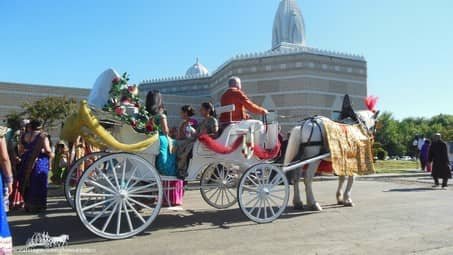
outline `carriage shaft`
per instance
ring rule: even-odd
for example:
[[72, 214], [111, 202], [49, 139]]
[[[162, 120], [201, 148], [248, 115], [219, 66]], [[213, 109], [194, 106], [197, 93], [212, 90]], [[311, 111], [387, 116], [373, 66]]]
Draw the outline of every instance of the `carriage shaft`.
[[287, 166], [282, 167], [283, 172], [286, 172], [291, 171], [297, 169], [299, 169], [304, 166], [320, 160], [330, 157], [331, 154], [330, 153], [326, 153], [306, 160], [296, 162]]

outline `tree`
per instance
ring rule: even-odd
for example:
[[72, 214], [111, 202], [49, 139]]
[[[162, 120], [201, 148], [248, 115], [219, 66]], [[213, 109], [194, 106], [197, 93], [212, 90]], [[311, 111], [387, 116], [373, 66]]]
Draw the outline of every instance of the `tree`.
[[17, 130], [20, 129], [21, 114], [16, 112], [9, 113], [11, 114], [6, 115], [6, 118], [7, 126], [13, 130]]
[[445, 141], [453, 141], [453, 115], [438, 115], [428, 119], [426, 118], [407, 118], [400, 121], [395, 119], [391, 113], [385, 112], [379, 118], [376, 140], [382, 147], [386, 151], [393, 156], [399, 156], [408, 155], [417, 156], [417, 151], [413, 144], [415, 137], [422, 135], [427, 138], [431, 138], [434, 133], [441, 133]]
[[394, 118], [392, 114], [388, 112], [384, 112], [379, 119], [379, 125], [377, 131], [376, 137], [376, 141], [382, 144], [383, 149], [391, 155], [404, 155], [406, 152], [406, 148], [403, 144], [403, 140], [400, 131], [399, 123]]
[[40, 119], [43, 123], [43, 127], [46, 129], [50, 129], [56, 127], [60, 122], [73, 113], [77, 110], [77, 103], [75, 99], [63, 97], [47, 97], [36, 101], [24, 103], [22, 106], [24, 110], [23, 114], [32, 119]]

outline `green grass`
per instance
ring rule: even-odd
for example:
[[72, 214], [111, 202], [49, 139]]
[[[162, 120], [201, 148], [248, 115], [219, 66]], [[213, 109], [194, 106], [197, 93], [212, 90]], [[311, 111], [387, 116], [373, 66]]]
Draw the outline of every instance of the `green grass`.
[[376, 173], [408, 173], [421, 172], [419, 169], [419, 165], [418, 161], [410, 161], [388, 160], [386, 161], [378, 160], [375, 164]]

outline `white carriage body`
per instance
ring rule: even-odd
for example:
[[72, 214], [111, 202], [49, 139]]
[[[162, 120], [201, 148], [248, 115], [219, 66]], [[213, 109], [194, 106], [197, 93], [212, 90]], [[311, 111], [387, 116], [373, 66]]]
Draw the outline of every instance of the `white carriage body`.
[[[202, 170], [203, 170], [211, 164], [218, 162], [224, 162], [232, 164], [239, 168], [238, 170], [244, 170], [253, 165], [261, 161], [263, 161], [255, 156], [248, 158], [242, 153], [242, 146], [231, 153], [227, 154], [219, 154], [209, 149], [197, 140], [196, 140], [193, 147], [192, 158], [189, 163], [188, 170], [188, 176], [187, 180], [196, 180]], [[241, 136], [245, 136], [250, 132], [253, 136], [255, 141], [259, 146], [267, 148], [273, 148], [278, 143], [278, 124], [268, 124], [267, 129], [262, 122], [257, 120], [245, 120], [229, 125], [216, 140], [219, 144], [227, 146], [232, 144], [235, 140]], [[127, 125], [119, 127], [114, 127], [111, 131], [112, 135], [120, 142], [130, 144], [145, 140], [148, 137], [144, 134], [135, 132], [131, 126]], [[135, 153], [142, 157], [155, 167], [155, 160], [159, 152], [159, 141], [156, 141], [154, 144], [143, 151]]]
[[[65, 182], [65, 193], [69, 203], [76, 209], [79, 218], [85, 227], [98, 236], [109, 239], [119, 239], [131, 237], [145, 230], [156, 218], [163, 203], [165, 190], [169, 188], [163, 186], [162, 181], [177, 180], [172, 176], [162, 176], [157, 172], [155, 161], [160, 151], [159, 138], [148, 147], [134, 154], [119, 151], [115, 148], [107, 148], [112, 153], [100, 152], [89, 155], [74, 163]], [[269, 149], [277, 148], [279, 127], [277, 123], [266, 124], [257, 120], [245, 120], [228, 125], [214, 142], [221, 146], [230, 147], [242, 137], [242, 146], [227, 154], [216, 153], [198, 140], [193, 141], [192, 157], [189, 161], [186, 180], [191, 181], [200, 179], [200, 189], [203, 199], [210, 205], [218, 209], [225, 209], [238, 202], [237, 193], [240, 197], [239, 204], [245, 215], [256, 222], [265, 223], [276, 219], [283, 211], [288, 199], [289, 189], [284, 173], [269, 161], [258, 158], [254, 152], [255, 144], [260, 148]], [[110, 69], [102, 73], [96, 81], [89, 99], [90, 107], [101, 109], [108, 99], [112, 78], [119, 76], [114, 70]], [[130, 125], [114, 125], [109, 131], [115, 142], [105, 144], [122, 144], [117, 148], [126, 148], [122, 145], [136, 144], [151, 139], [148, 135], [136, 132]], [[263, 203], [252, 207], [265, 207], [262, 215], [259, 208], [257, 216], [250, 208], [251, 203], [244, 200], [252, 189], [251, 201], [259, 200]], [[93, 160], [81, 176], [77, 176], [76, 169], [87, 160]], [[234, 110], [234, 106], [221, 107], [220, 111], [227, 112]], [[78, 187], [72, 190], [71, 183], [75, 183]], [[272, 199], [279, 199], [277, 203], [270, 204]], [[274, 196], [265, 202], [263, 198]], [[275, 192], [284, 192], [278, 196]], [[93, 114], [86, 110], [85, 114]], [[104, 130], [100, 134], [108, 133]], [[77, 182], [73, 182], [75, 175]], [[278, 188], [281, 184], [285, 188]]]

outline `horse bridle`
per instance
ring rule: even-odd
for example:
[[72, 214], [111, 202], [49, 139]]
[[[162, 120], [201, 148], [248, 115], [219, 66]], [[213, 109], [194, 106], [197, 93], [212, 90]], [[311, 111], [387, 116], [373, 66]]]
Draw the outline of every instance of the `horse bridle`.
[[376, 133], [376, 122], [375, 125], [373, 127], [369, 128], [367, 126], [365, 122], [360, 115], [356, 114], [355, 114], [359, 125], [365, 130], [370, 137], [374, 139], [374, 137]]

